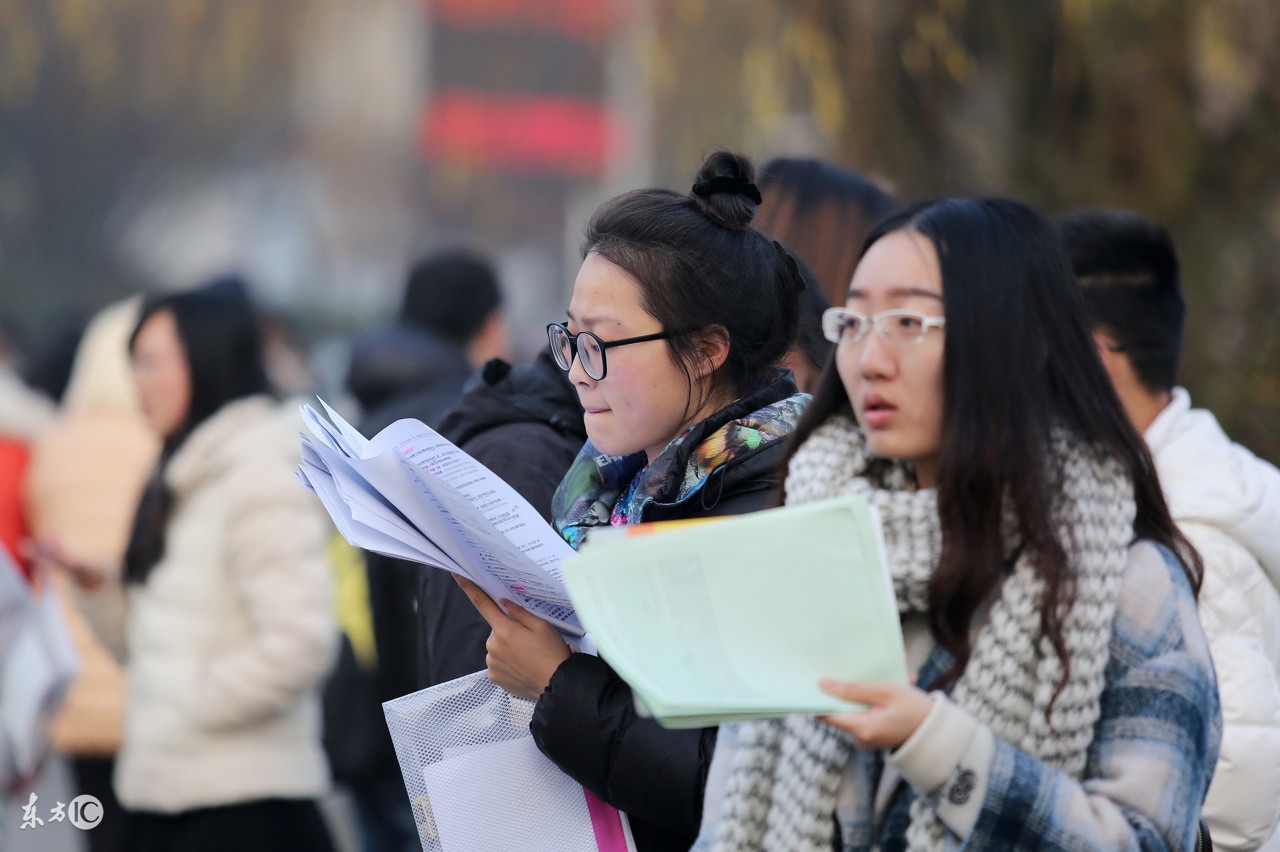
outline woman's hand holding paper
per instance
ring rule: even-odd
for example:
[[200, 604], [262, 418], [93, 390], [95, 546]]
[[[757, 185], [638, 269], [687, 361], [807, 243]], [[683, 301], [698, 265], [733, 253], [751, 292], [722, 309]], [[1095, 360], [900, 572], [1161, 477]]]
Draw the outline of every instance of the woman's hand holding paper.
[[503, 601], [506, 613], [475, 583], [455, 574], [455, 579], [493, 630], [486, 644], [486, 664], [490, 680], [510, 693], [535, 700], [543, 693], [556, 669], [572, 653], [557, 630], [549, 624], [511, 601]]
[[824, 692], [848, 701], [867, 705], [868, 709], [858, 712], [841, 713], [822, 717], [823, 721], [850, 734], [861, 749], [896, 748], [904, 743], [917, 729], [932, 709], [933, 701], [928, 694], [916, 687], [893, 684], [865, 684], [841, 682], [823, 678], [820, 684]]

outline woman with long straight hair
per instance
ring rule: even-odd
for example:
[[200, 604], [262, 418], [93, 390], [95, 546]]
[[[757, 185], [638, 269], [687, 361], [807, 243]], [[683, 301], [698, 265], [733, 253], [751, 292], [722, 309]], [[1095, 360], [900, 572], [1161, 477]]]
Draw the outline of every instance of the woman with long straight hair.
[[[548, 326], [551, 349], [577, 391], [589, 440], [559, 486], [551, 506], [555, 527], [575, 546], [595, 528], [643, 522], [738, 514], [772, 506], [776, 500], [778, 464], [808, 396], [798, 392], [790, 374], [777, 368], [796, 334], [802, 280], [793, 258], [779, 245], [750, 226], [760, 199], [749, 160], [720, 151], [704, 161], [689, 195], [654, 188], [629, 192], [604, 203], [591, 217], [566, 322]], [[537, 701], [530, 730], [540, 750], [589, 791], [628, 814], [639, 852], [687, 850], [696, 835], [716, 729], [670, 731], [637, 714], [630, 689], [602, 658], [571, 652], [552, 627], [511, 604], [507, 615], [476, 586], [461, 582], [492, 627], [487, 660], [489, 678], [509, 691]]]
[[315, 800], [328, 789], [329, 773], [321, 742], [318, 691], [336, 647], [329, 568], [324, 554], [325, 526], [310, 497], [296, 482], [297, 414], [283, 410], [268, 392], [257, 321], [240, 282], [225, 280], [198, 290], [155, 297], [145, 304], [130, 343], [133, 372], [145, 418], [164, 442], [161, 457], [142, 499], [124, 561], [128, 600], [125, 730], [114, 779], [118, 800], [133, 812], [128, 848], [137, 852], [203, 852], [210, 849], [331, 851], [332, 845]]
[[843, 307], [829, 310], [823, 324], [838, 349], [797, 432], [785, 482], [785, 502], [794, 504], [852, 493], [864, 494], [881, 515], [914, 686], [824, 682], [829, 693], [866, 706], [865, 712], [753, 722], [721, 730], [697, 850], [941, 849], [945, 848], [1188, 849], [1195, 846], [1199, 810], [1216, 758], [1221, 727], [1213, 670], [1194, 607], [1202, 566], [1169, 517], [1149, 456], [1103, 373], [1067, 259], [1050, 225], [1030, 207], [1008, 200], [944, 200], [911, 208], [881, 223], [868, 237]]

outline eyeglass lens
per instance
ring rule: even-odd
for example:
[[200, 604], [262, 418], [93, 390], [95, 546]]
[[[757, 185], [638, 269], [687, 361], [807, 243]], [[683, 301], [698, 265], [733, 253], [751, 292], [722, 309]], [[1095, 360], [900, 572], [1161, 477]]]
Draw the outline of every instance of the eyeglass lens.
[[572, 368], [573, 359], [576, 354], [588, 376], [598, 381], [604, 374], [605, 357], [604, 350], [598, 338], [586, 331], [572, 336], [562, 325], [552, 324], [548, 330], [553, 353], [559, 366], [567, 372]]
[[604, 373], [605, 354], [600, 342], [593, 334], [584, 332], [577, 337], [577, 344], [578, 356], [587, 375], [594, 379], [600, 379]]
[[900, 345], [912, 345], [921, 341], [926, 331], [925, 318], [924, 314], [906, 313], [892, 315], [880, 315], [875, 318], [878, 333], [890, 343]]

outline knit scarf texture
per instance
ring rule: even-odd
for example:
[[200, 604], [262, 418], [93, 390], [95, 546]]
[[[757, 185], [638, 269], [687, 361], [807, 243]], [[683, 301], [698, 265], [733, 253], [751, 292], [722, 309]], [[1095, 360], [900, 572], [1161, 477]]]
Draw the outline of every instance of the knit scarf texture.
[[689, 453], [681, 449], [695, 429], [688, 429], [674, 440], [648, 465], [644, 451], [623, 457], [600, 453], [589, 440], [571, 466], [553, 498], [552, 513], [556, 527], [575, 550], [589, 528], [606, 525], [623, 525], [639, 522], [647, 504], [670, 490], [671, 484], [678, 477], [679, 486], [674, 495], [675, 501], [684, 500], [705, 483], [714, 470], [756, 450], [764, 444], [788, 435], [795, 427], [809, 398], [806, 394], [794, 394], [727, 422], [701, 440]]
[[[1075, 576], [1075, 596], [1063, 619], [1063, 637], [1070, 662], [1069, 678], [1054, 701], [1063, 666], [1039, 624], [1044, 585], [1034, 570], [1034, 555], [1020, 547], [1009, 511], [1004, 525], [1006, 553], [1018, 555], [974, 642], [970, 660], [952, 692], [952, 700], [1003, 739], [1029, 755], [1080, 778], [1100, 709], [1111, 632], [1135, 514], [1132, 484], [1116, 461], [1060, 428], [1053, 431], [1050, 448], [1058, 479], [1052, 519]], [[830, 852], [834, 843], [833, 818], [841, 776], [856, 753], [850, 737], [813, 717], [795, 717], [741, 723], [712, 848], [717, 852], [742, 851]], [[792, 458], [786, 482], [787, 504], [799, 504], [847, 494], [863, 494], [880, 513], [899, 613], [925, 612], [928, 580], [938, 562], [942, 545], [935, 490], [915, 489], [913, 476], [902, 463], [870, 457], [863, 435], [850, 417], [837, 415], [815, 431]], [[910, 850], [944, 849], [947, 832], [929, 795], [916, 795], [911, 803], [907, 845]]]

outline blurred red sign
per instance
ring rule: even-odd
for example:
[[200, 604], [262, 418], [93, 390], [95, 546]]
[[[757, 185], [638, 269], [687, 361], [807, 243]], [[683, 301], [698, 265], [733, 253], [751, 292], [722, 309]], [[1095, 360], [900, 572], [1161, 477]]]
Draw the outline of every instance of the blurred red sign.
[[600, 176], [620, 137], [614, 121], [605, 105], [559, 96], [508, 96], [454, 89], [441, 91], [423, 111], [419, 143], [426, 158], [466, 166], [496, 166], [519, 172], [547, 172], [582, 177]]

